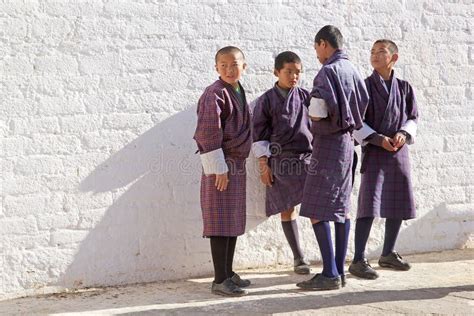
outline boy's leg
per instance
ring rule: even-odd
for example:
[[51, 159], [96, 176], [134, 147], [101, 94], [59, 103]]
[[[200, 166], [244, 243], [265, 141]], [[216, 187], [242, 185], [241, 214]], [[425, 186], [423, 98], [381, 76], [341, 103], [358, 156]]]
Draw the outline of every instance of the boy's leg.
[[309, 274], [310, 272], [309, 264], [304, 259], [304, 257], [300, 247], [299, 240], [298, 226], [295, 218], [296, 216], [294, 207], [288, 210], [281, 213], [281, 223], [285, 236], [292, 251], [294, 260], [294, 271], [299, 274]]
[[237, 237], [228, 237], [229, 239], [229, 250], [227, 254], [227, 258], [226, 263], [227, 263], [226, 268], [227, 277], [232, 277], [234, 273], [233, 268], [233, 262], [235, 250], [236, 245]]
[[221, 284], [227, 277], [227, 262], [228, 258], [227, 258], [229, 243], [228, 237], [216, 236], [212, 236], [214, 237], [210, 237], [211, 251], [214, 268], [215, 277], [214, 279], [214, 283]]
[[313, 220], [313, 227], [320, 250], [323, 262], [323, 270], [321, 274], [317, 274], [310, 280], [298, 283], [297, 286], [304, 289], [317, 290], [331, 290], [340, 288], [340, 283], [341, 281], [336, 266], [332, 242], [331, 235], [330, 226], [327, 221], [322, 221], [318, 222]]
[[356, 222], [355, 235], [355, 251], [353, 260], [349, 268], [349, 272], [354, 275], [361, 278], [368, 279], [374, 279], [378, 278], [378, 274], [370, 265], [368, 261], [365, 257], [365, 250], [366, 246], [370, 233], [372, 225], [374, 218], [372, 217], [358, 218]]
[[345, 275], [344, 268], [347, 250], [349, 237], [350, 225], [350, 219], [346, 217], [345, 223], [340, 223], [334, 222], [335, 230], [335, 261], [338, 272], [341, 277], [342, 286], [345, 286]]
[[231, 278], [231, 279], [237, 286], [242, 287], [246, 287], [250, 285], [251, 284], [250, 280], [242, 279], [241, 279], [239, 275], [233, 271], [233, 262], [236, 245], [237, 237], [229, 237], [229, 249], [227, 259], [227, 264], [226, 268], [227, 278]]
[[225, 268], [226, 272], [228, 278], [232, 277], [234, 274], [233, 266], [234, 262], [235, 245], [237, 244], [237, 237], [229, 237], [229, 251], [227, 252], [226, 269]]
[[365, 258], [365, 250], [366, 246], [370, 233], [374, 218], [372, 217], [367, 217], [363, 218], [356, 219], [355, 238], [355, 251], [354, 255], [353, 262], [357, 262]]
[[398, 219], [388, 219], [387, 217], [385, 224], [385, 232], [384, 243], [383, 247], [382, 256], [386, 256], [393, 252], [395, 247], [396, 240], [402, 223], [402, 220]]
[[395, 245], [401, 225], [402, 221], [401, 219], [386, 219], [385, 228], [385, 233], [383, 250], [382, 255], [379, 260], [379, 264], [380, 266], [397, 270], [403, 270], [405, 271], [410, 269], [411, 265], [400, 256], [394, 249]]
[[323, 262], [323, 268], [322, 275], [331, 278], [337, 277], [339, 275], [336, 266], [333, 248], [330, 227], [329, 222], [325, 221], [321, 221], [313, 225], [313, 227], [316, 237], [320, 249]]
[[229, 252], [230, 238], [223, 236], [213, 236], [210, 238], [212, 258], [214, 266], [215, 278], [211, 289], [212, 293], [220, 295], [229, 296], [242, 296], [247, 294], [247, 292], [236, 285], [227, 275], [227, 263]]
[[354, 150], [353, 158], [352, 173], [352, 186], [354, 185], [356, 169], [357, 169], [358, 160], [358, 156], [356, 151]]

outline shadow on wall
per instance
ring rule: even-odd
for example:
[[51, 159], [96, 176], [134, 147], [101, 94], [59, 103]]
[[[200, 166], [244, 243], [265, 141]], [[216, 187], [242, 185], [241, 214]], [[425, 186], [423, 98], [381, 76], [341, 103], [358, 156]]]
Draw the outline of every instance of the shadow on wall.
[[[199, 198], [201, 167], [199, 156], [195, 154], [196, 144], [192, 138], [196, 124], [196, 107], [192, 106], [158, 124], [114, 154], [95, 169], [80, 185], [80, 190], [84, 192], [112, 192], [114, 196], [113, 204], [109, 207], [98, 224], [89, 232], [72, 261], [60, 279], [59, 284], [66, 287], [76, 287], [162, 280], [183, 278], [211, 272], [212, 267], [208, 240], [200, 237], [202, 233], [202, 223]], [[249, 212], [248, 229], [254, 227], [264, 219], [256, 213]], [[261, 200], [250, 199], [248, 209], [256, 209], [256, 205], [263, 205]], [[251, 190], [263, 190], [254, 184]]]
[[[443, 203], [438, 205], [424, 215], [420, 216], [414, 220], [404, 221], [401, 231], [398, 237], [395, 249], [401, 254], [409, 254], [434, 251], [433, 249], [441, 250], [465, 248], [474, 232], [474, 215], [468, 206], [461, 205], [462, 209], [458, 209], [456, 205], [451, 205]], [[378, 220], [372, 228], [372, 234], [368, 244], [368, 257], [378, 259], [383, 249], [383, 236], [385, 229], [385, 220]], [[382, 229], [376, 229], [378, 225], [382, 225]], [[379, 240], [379, 244], [373, 244], [375, 240]]]
[[114, 196], [113, 204], [108, 208], [100, 222], [89, 233], [87, 237], [82, 243], [72, 262], [60, 280], [60, 284], [67, 287], [78, 286], [115, 284], [127, 282], [136, 282], [189, 276], [198, 268], [209, 261], [207, 241], [199, 237], [201, 233], [201, 216], [199, 202], [200, 167], [198, 158], [192, 150], [196, 147], [192, 138], [195, 126], [195, 107], [192, 107], [161, 122], [127, 145], [96, 168], [80, 185], [80, 190], [84, 192], [112, 192]]

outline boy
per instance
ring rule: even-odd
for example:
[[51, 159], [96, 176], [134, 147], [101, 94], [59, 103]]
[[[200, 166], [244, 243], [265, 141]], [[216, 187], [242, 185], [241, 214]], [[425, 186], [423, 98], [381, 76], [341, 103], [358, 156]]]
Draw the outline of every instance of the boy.
[[[343, 39], [341, 32], [335, 26], [327, 25], [318, 32], [315, 38], [315, 49], [319, 60], [323, 65], [314, 80], [309, 109], [310, 116], [313, 120], [312, 131], [314, 136], [312, 158], [305, 184], [304, 192], [300, 215], [310, 218], [322, 256], [323, 270], [321, 274], [316, 274], [312, 279], [296, 284], [300, 288], [310, 290], [333, 290], [345, 285], [344, 266], [350, 227], [350, 221], [348, 217], [352, 184], [352, 169], [354, 149], [352, 134], [353, 130], [361, 128], [365, 111], [368, 103], [368, 96], [363, 79], [350, 61], [345, 53], [341, 50]], [[335, 222], [335, 255], [333, 249], [329, 221]]]
[[307, 108], [305, 104], [309, 95], [308, 91], [297, 86], [302, 67], [301, 60], [298, 55], [289, 51], [278, 54], [275, 60], [274, 74], [278, 79], [273, 88], [269, 90], [257, 99], [253, 114], [253, 142], [252, 149], [259, 162], [262, 183], [267, 186], [266, 191], [266, 216], [270, 216], [280, 213], [283, 231], [292, 251], [294, 259], [294, 271], [299, 274], [310, 274], [309, 263], [305, 260], [299, 244], [298, 228], [296, 218], [295, 206], [301, 203], [307, 166], [310, 160], [312, 136], [310, 130], [310, 122]]
[[246, 219], [246, 176], [245, 161], [251, 149], [251, 120], [249, 110], [244, 91], [239, 80], [246, 66], [243, 52], [238, 47], [228, 46], [219, 50], [215, 55], [216, 69], [220, 78], [210, 86], [206, 88], [198, 103], [197, 112], [198, 117], [196, 130], [194, 135], [200, 154], [203, 170], [201, 181], [201, 205], [204, 225], [203, 236], [210, 237], [211, 252], [214, 266], [215, 276], [211, 289], [214, 294], [229, 296], [242, 296], [248, 293], [241, 288], [250, 285], [250, 281], [241, 279], [237, 274], [232, 271], [232, 266], [237, 236], [244, 234]]
[[408, 147], [403, 145], [413, 143], [416, 132], [418, 112], [414, 92], [409, 83], [397, 78], [393, 70], [394, 65], [398, 59], [398, 47], [393, 41], [382, 39], [376, 41], [372, 47], [370, 60], [374, 70], [371, 76], [365, 80], [370, 97], [370, 101], [364, 121], [364, 128], [355, 133], [355, 137], [362, 146], [361, 183], [359, 194], [356, 228], [355, 233], [355, 252], [353, 261], [349, 268], [350, 273], [356, 276], [367, 279], [376, 279], [379, 275], [370, 265], [364, 254], [365, 249], [374, 217], [381, 217], [386, 219], [384, 244], [382, 254], [379, 260], [379, 266], [399, 270], [409, 270], [410, 266], [394, 249], [402, 220], [410, 219], [415, 217], [415, 210], [413, 192], [410, 176], [410, 168]]

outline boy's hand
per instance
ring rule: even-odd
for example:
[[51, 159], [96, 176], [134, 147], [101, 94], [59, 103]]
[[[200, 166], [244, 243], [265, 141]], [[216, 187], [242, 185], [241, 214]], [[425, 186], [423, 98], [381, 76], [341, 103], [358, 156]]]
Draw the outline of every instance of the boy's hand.
[[218, 191], [225, 191], [227, 188], [229, 181], [228, 176], [228, 172], [221, 174], [216, 174], [216, 178], [215, 185]]
[[397, 151], [399, 149], [392, 144], [394, 141], [390, 138], [386, 136], [383, 136], [382, 145], [383, 148], [388, 151], [393, 152]]
[[393, 146], [397, 148], [397, 149], [401, 147], [405, 144], [406, 140], [406, 135], [400, 132], [399, 132], [394, 136], [393, 141], [394, 141]]
[[271, 187], [273, 182], [273, 178], [272, 171], [269, 165], [268, 164], [268, 158], [266, 157], [263, 157], [259, 158], [259, 164], [260, 178], [262, 183], [267, 186]]

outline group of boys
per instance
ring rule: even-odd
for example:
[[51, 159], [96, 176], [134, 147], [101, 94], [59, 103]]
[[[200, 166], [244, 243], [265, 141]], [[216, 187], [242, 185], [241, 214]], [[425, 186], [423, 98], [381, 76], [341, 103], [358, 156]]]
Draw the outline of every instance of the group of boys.
[[[364, 253], [374, 217], [385, 218], [385, 239], [378, 266], [406, 271], [411, 267], [394, 249], [402, 221], [416, 217], [410, 176], [409, 153], [406, 144], [412, 144], [416, 135], [417, 109], [413, 89], [407, 82], [396, 78], [393, 67], [398, 58], [398, 48], [394, 42], [384, 39], [374, 42], [371, 52], [372, 75], [364, 80], [342, 49], [343, 37], [338, 28], [328, 25], [320, 29], [315, 38], [314, 47], [322, 67], [314, 78], [312, 92], [297, 86], [302, 68], [301, 60], [295, 53], [288, 51], [279, 54], [275, 59], [274, 73], [278, 80], [273, 87], [257, 99], [251, 112], [239, 80], [246, 66], [243, 52], [238, 47], [228, 46], [217, 51], [215, 59], [219, 79], [205, 90], [199, 101], [197, 110], [198, 118], [195, 138], [199, 151], [203, 169], [200, 194], [204, 228], [202, 236], [209, 237], [215, 274], [211, 289], [212, 293], [228, 296], [241, 296], [248, 293], [244, 288], [251, 284], [250, 280], [243, 279], [233, 271], [233, 260], [237, 237], [245, 232], [246, 196], [246, 176], [245, 161], [251, 150], [258, 159], [261, 181], [266, 187], [266, 216], [280, 214], [283, 231], [294, 256], [294, 271], [299, 274], [310, 274], [310, 267], [300, 248], [295, 206], [301, 204], [299, 215], [310, 218], [321, 254], [323, 270], [310, 279], [296, 284], [299, 288], [309, 290], [334, 290], [346, 285], [344, 268], [350, 228], [349, 210], [356, 160], [354, 148], [356, 142], [362, 146], [361, 176], [355, 233], [355, 253], [348, 272], [360, 278], [377, 279], [378, 273], [370, 265]], [[335, 248], [332, 243], [330, 221], [334, 222]]]

